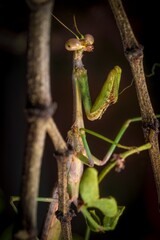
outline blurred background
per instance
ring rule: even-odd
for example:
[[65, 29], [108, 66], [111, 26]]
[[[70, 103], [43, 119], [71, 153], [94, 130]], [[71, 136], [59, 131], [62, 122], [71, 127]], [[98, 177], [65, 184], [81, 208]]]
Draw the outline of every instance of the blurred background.
[[[1, 125], [0, 185], [0, 234], [14, 222], [15, 215], [9, 203], [10, 196], [19, 195], [26, 133], [26, 119], [24, 114], [26, 99], [26, 46], [28, 15], [28, 8], [25, 1], [13, 1], [1, 0], [0, 5], [0, 56], [1, 98]], [[90, 239], [119, 239], [156, 240], [160, 239], [160, 216], [151, 164], [147, 152], [143, 152], [128, 159], [124, 170], [119, 173], [112, 171], [101, 184], [101, 197], [111, 196], [115, 197], [119, 205], [125, 205], [126, 208], [115, 230], [101, 234], [92, 234]], [[123, 53], [121, 38], [107, 0], [87, 1], [59, 0], [55, 1], [53, 13], [70, 28], [74, 31], [73, 16], [75, 14], [79, 30], [82, 34], [89, 33], [93, 35], [95, 39], [94, 52], [84, 54], [84, 64], [88, 71], [90, 90], [93, 101], [99, 92], [104, 81], [109, 72], [115, 65], [119, 65], [122, 69], [121, 91], [133, 81], [129, 65]], [[72, 125], [73, 108], [71, 79], [72, 71], [72, 53], [65, 50], [64, 45], [67, 40], [74, 36], [69, 32], [54, 19], [52, 19], [51, 44], [51, 84], [53, 101], [57, 102], [58, 108], [54, 116], [56, 122], [63, 137], [67, 139], [67, 132]], [[142, 4], [139, 0], [133, 1], [123, 1], [124, 6], [137, 40], [144, 46], [144, 68], [146, 74], [150, 74], [154, 63], [160, 63], [159, 9], [158, 1], [146, 2]], [[113, 139], [125, 120], [135, 117], [140, 115], [134, 84], [120, 95], [118, 102], [107, 110], [100, 121], [90, 122], [84, 117], [86, 127]], [[54, 149], [48, 137], [46, 137], [46, 145], [43, 158], [39, 196], [49, 197], [57, 177], [57, 169], [56, 162], [53, 156]], [[159, 87], [160, 69], [156, 68], [154, 76], [146, 80], [155, 113], [160, 113], [159, 104], [160, 100]], [[140, 145], [144, 143], [141, 123], [137, 123], [130, 126], [122, 140], [121, 144], [132, 145]], [[98, 139], [88, 136], [89, 144], [94, 155], [102, 158], [110, 146]], [[73, 231], [84, 237], [85, 225], [84, 219], [78, 213], [78, 217], [73, 219]], [[48, 204], [40, 203], [38, 211], [38, 220], [39, 232], [43, 223]]]

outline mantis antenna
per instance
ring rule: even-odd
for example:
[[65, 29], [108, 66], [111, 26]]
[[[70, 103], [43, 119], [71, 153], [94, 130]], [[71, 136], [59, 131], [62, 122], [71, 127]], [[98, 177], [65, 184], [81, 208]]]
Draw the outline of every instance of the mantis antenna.
[[75, 15], [73, 15], [73, 20], [75, 28], [77, 32], [80, 36], [81, 38], [85, 38], [84, 37], [79, 30], [77, 24]]
[[[78, 35], [75, 33], [68, 27], [60, 20], [53, 14], [51, 12], [52, 17], [53, 17], [65, 28], [69, 31], [78, 39], [79, 39]], [[75, 17], [75, 16], [74, 14], [73, 19], [75, 28], [77, 32], [80, 36], [80, 38], [83, 38], [83, 36], [78, 29]]]

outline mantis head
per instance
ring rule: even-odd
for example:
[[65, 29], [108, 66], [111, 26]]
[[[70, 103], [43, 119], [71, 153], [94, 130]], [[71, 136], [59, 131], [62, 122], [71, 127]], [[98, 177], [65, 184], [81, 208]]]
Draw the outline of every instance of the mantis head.
[[65, 44], [65, 46], [66, 50], [71, 51], [78, 51], [80, 50], [89, 52], [93, 51], [94, 47], [93, 45], [94, 43], [94, 37], [90, 34], [88, 34], [82, 35], [79, 30], [77, 26], [76, 20], [74, 15], [73, 17], [74, 23], [74, 25], [76, 30], [79, 35], [79, 36], [75, 33], [68, 27], [62, 22], [54, 15], [52, 14], [53, 17], [63, 26], [75, 36], [75, 38], [72, 38], [68, 40]]
[[71, 51], [76, 51], [81, 50], [89, 52], [93, 51], [94, 47], [93, 48], [94, 38], [92, 35], [88, 34], [87, 34], [82, 37], [84, 38], [72, 38], [67, 41], [65, 45], [66, 50]]

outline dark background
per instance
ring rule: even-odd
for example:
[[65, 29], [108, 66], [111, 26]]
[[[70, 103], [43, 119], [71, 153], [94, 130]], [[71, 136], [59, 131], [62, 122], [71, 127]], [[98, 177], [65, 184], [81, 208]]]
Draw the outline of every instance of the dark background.
[[[25, 140], [26, 121], [24, 112], [26, 96], [26, 81], [25, 77], [26, 69], [26, 36], [28, 17], [28, 9], [24, 1], [0, 1], [0, 62], [1, 94], [2, 98], [1, 103], [1, 129], [0, 188], [1, 194], [5, 201], [5, 207], [0, 216], [0, 233], [8, 226], [13, 223], [15, 215], [9, 204], [9, 197], [12, 195], [19, 195], [20, 187], [22, 163]], [[116, 198], [119, 205], [125, 205], [126, 209], [115, 230], [104, 234], [93, 234], [90, 239], [119, 239], [156, 240], [160, 239], [160, 218], [153, 175], [149, 158], [147, 152], [143, 152], [128, 159], [126, 165], [125, 170], [120, 173], [112, 171], [101, 184], [101, 196], [107, 196], [111, 195]], [[95, 39], [95, 49], [93, 53], [86, 53], [84, 57], [84, 63], [88, 71], [91, 96], [95, 99], [110, 69], [115, 65], [119, 65], [123, 70], [120, 91], [130, 84], [132, 79], [129, 65], [123, 54], [123, 49], [121, 39], [113, 16], [108, 1], [68, 1], [56, 0], [53, 13], [68, 26], [73, 29], [73, 14], [75, 14], [79, 30], [83, 33], [89, 33], [93, 35]], [[74, 36], [53, 19], [52, 24], [51, 53], [51, 81], [53, 101], [57, 102], [58, 108], [54, 117], [57, 124], [65, 140], [68, 132], [72, 124], [72, 87], [71, 83], [72, 61], [72, 53], [67, 52], [64, 47], [65, 41]], [[150, 73], [154, 63], [160, 63], [159, 10], [158, 1], [154, 0], [151, 2], [147, 1], [143, 4], [136, 0], [134, 1], [123, 1], [125, 9], [138, 41], [144, 46], [144, 67], [146, 74]], [[119, 96], [119, 100], [116, 104], [109, 108], [100, 121], [90, 123], [85, 117], [85, 123], [86, 127], [113, 139], [125, 120], [140, 115], [134, 84], [132, 86]], [[50, 141], [46, 137], [46, 147], [44, 153], [42, 168], [40, 191], [39, 195], [48, 197], [51, 193], [53, 185], [56, 179], [56, 162], [52, 155], [54, 150]], [[156, 113], [160, 113], [159, 106], [160, 98], [159, 91], [160, 71], [157, 67], [153, 78], [147, 78], [147, 84], [154, 108]], [[140, 122], [131, 126], [126, 133], [121, 144], [134, 145], [141, 145], [144, 141]], [[106, 143], [96, 139], [88, 137], [91, 148], [94, 154], [102, 158], [106, 151]], [[85, 227], [84, 221], [80, 223], [81, 215], [73, 220], [73, 230], [83, 236]], [[39, 204], [39, 211], [38, 216], [40, 229], [46, 212], [47, 204]]]

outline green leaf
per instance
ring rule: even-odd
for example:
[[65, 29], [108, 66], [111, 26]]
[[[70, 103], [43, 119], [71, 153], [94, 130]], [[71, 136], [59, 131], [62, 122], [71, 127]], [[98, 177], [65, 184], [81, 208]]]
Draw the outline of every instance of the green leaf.
[[96, 200], [99, 198], [99, 194], [98, 177], [98, 173], [96, 169], [94, 168], [87, 168], [83, 174], [80, 184], [80, 193], [81, 197], [84, 202], [84, 203], [89, 204], [91, 201]]
[[95, 210], [90, 210], [89, 212], [93, 219], [99, 224], [101, 224], [100, 218], [99, 217], [96, 213]]
[[103, 226], [101, 225], [103, 224], [99, 224], [100, 220], [99, 218], [94, 211], [88, 211], [88, 210], [84, 205], [81, 207], [81, 211], [84, 216], [86, 220], [86, 222], [89, 227], [91, 231], [98, 232], [104, 232], [105, 230]]
[[103, 198], [95, 200], [90, 201], [90, 203], [88, 205], [89, 208], [96, 208], [100, 210], [104, 215], [108, 217], [112, 217], [116, 215], [118, 210], [117, 204], [116, 200], [112, 197], [108, 197], [110, 198]]
[[117, 224], [119, 219], [123, 212], [125, 208], [125, 206], [118, 206], [118, 210], [116, 215], [113, 217], [111, 217], [105, 216], [103, 220], [103, 225], [106, 231], [113, 230], [114, 230]]
[[96, 232], [100, 232], [105, 230], [103, 229], [104, 230], [100, 230], [104, 227], [99, 224], [94, 224], [94, 222], [89, 220], [91, 220], [91, 218], [87, 219], [89, 218], [86, 218], [86, 223], [91, 231]]

